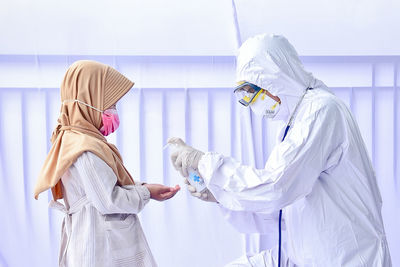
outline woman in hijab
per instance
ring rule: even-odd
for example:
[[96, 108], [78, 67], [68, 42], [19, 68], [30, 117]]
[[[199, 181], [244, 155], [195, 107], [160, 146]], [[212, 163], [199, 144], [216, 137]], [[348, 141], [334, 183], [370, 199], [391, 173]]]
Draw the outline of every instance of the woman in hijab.
[[[57, 126], [53, 133], [51, 149], [41, 170], [35, 189], [35, 199], [41, 193], [51, 188], [54, 200], [49, 205], [66, 213], [63, 223], [59, 261], [59, 266], [157, 266], [147, 243], [137, 215], [152, 198], [161, 201], [171, 198], [180, 190], [179, 185], [174, 188], [156, 184], [143, 184], [134, 180], [124, 166], [121, 156], [115, 146], [107, 142], [105, 136], [116, 130], [119, 124], [118, 115], [115, 108], [116, 102], [130, 90], [134, 83], [111, 67], [94, 61], [77, 61], [68, 68], [61, 86], [61, 110]], [[61, 203], [57, 199], [64, 199], [65, 206]]]

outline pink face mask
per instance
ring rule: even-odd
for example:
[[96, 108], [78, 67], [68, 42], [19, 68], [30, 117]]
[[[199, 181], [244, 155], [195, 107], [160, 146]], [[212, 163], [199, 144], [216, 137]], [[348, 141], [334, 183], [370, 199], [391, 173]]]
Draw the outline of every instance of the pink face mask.
[[70, 102], [76, 102], [80, 104], [82, 104], [95, 110], [102, 113], [102, 119], [103, 125], [100, 130], [100, 131], [104, 136], [108, 136], [109, 134], [114, 132], [119, 126], [120, 123], [119, 118], [115, 105], [110, 108], [106, 110], [102, 111], [82, 101], [78, 100], [65, 100], [64, 99], [63, 104]]
[[108, 136], [109, 134], [114, 132], [119, 126], [120, 123], [118, 114], [116, 109], [114, 108], [110, 108], [112, 109], [108, 109], [103, 112], [102, 113], [102, 119], [103, 125], [100, 129], [100, 131], [104, 136]]

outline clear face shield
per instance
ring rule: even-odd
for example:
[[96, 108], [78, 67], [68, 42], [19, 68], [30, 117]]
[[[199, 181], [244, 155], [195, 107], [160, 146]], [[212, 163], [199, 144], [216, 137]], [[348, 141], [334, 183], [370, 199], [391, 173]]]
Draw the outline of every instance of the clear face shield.
[[268, 118], [274, 118], [278, 112], [280, 107], [280, 103], [273, 99], [268, 95], [267, 96], [267, 91], [251, 83], [244, 82], [237, 86], [234, 90], [234, 92], [240, 104], [241, 104], [247, 107], [249, 106], [255, 114], [260, 116], [264, 116]]
[[234, 91], [235, 95], [239, 102], [241, 104], [247, 107], [254, 101], [256, 100], [258, 95], [262, 92], [261, 88], [253, 84], [247, 82], [243, 82], [245, 83], [242, 83], [234, 89]]

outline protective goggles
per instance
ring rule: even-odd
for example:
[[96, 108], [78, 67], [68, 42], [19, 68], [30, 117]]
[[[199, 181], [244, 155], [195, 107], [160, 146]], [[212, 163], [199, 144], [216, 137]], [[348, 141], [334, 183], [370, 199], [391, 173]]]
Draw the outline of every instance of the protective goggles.
[[243, 82], [233, 90], [239, 102], [243, 105], [247, 107], [248, 106], [253, 102], [255, 101], [262, 91], [262, 88], [259, 87], [251, 83], [245, 82]]

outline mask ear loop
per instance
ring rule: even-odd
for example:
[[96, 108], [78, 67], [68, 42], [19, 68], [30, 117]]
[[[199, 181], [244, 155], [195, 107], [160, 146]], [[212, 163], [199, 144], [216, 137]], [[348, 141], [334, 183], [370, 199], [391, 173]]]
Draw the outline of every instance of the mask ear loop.
[[275, 110], [276, 107], [278, 106], [279, 102], [276, 102], [272, 107], [272, 108], [270, 109]]
[[61, 103], [64, 104], [64, 103], [79, 102], [77, 103], [82, 104], [95, 110], [101, 113], [105, 112], [88, 104], [80, 100], [76, 100], [78, 99], [74, 100], [65, 100]]

